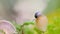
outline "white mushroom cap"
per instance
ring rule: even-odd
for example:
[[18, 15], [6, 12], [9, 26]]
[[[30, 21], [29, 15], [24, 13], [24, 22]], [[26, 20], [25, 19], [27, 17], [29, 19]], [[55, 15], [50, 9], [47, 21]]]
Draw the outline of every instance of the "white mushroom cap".
[[12, 25], [11, 22], [4, 20], [0, 20], [0, 30], [2, 30], [7, 34], [12, 34], [16, 32], [16, 30], [14, 26], [13, 27], [13, 23]]

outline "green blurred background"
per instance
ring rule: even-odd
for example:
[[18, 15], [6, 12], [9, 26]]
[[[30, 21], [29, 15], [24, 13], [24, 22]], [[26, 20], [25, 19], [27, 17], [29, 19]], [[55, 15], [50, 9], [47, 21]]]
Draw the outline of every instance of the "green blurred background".
[[50, 2], [49, 2], [47, 7], [44, 11], [46, 12], [42, 12], [48, 17], [48, 22], [49, 24], [48, 25], [47, 34], [60, 34], [60, 0], [50, 0]]

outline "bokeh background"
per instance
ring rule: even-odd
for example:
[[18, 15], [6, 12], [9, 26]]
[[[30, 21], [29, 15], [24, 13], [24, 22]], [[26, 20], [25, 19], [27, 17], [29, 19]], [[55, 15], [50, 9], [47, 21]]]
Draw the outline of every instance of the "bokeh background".
[[11, 21], [12, 23], [17, 22], [15, 23], [20, 24], [15, 26], [19, 26], [17, 27], [20, 32], [20, 27], [19, 29], [20, 26], [19, 25], [23, 24], [25, 21], [32, 21], [36, 18], [34, 18], [34, 14], [36, 11], [40, 11], [42, 13], [47, 16], [48, 20], [48, 24], [47, 28], [48, 26], [46, 34], [60, 34], [60, 0], [0, 0], [0, 19], [3, 19]]

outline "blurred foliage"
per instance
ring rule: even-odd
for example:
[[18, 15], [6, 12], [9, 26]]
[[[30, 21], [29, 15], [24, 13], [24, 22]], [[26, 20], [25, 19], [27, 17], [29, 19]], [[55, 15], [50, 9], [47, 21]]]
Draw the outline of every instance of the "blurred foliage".
[[[60, 9], [56, 10], [55, 11], [55, 12], [47, 15], [48, 19], [48, 23], [47, 30], [44, 34], [60, 34], [60, 15], [59, 17], [60, 13], [59, 15], [60, 11], [59, 13], [60, 10]], [[41, 34], [41, 31], [39, 29], [35, 28], [34, 23], [35, 22], [24, 22], [24, 24], [22, 25], [15, 24], [15, 28], [16, 27], [18, 33], [21, 34], [22, 34], [22, 29], [24, 33], [25, 34]], [[57, 11], [59, 12], [57, 13], [56, 11]]]
[[49, 21], [48, 28], [48, 32], [47, 30], [48, 34], [60, 34], [60, 9], [59, 9], [57, 10], [56, 10], [50, 14], [47, 15]]
[[60, 34], [60, 0], [50, 0], [46, 9], [44, 11], [46, 12], [42, 12], [47, 16], [48, 20], [48, 24], [49, 22], [46, 34]]
[[[60, 0], [50, 0], [47, 7], [44, 11], [43, 13], [47, 16], [48, 20], [48, 22], [47, 31], [43, 34], [60, 34]], [[24, 24], [22, 25], [14, 24], [17, 30], [17, 32], [21, 32], [23, 30], [24, 32], [24, 34], [41, 34], [41, 31], [39, 29], [35, 28], [34, 23], [35, 22], [31, 22], [27, 21], [29, 22], [24, 22]], [[22, 34], [23, 33], [21, 33], [21, 34]]]
[[11, 21], [14, 26], [15, 26], [17, 34], [21, 34], [22, 27], [20, 27], [22, 26], [18, 24], [14, 21]]
[[0, 30], [0, 34], [4, 34], [6, 33], [2, 30]]
[[28, 21], [30, 22], [26, 22], [23, 24], [25, 24], [23, 28], [24, 34], [41, 34], [43, 32], [41, 31], [37, 28], [36, 28], [34, 24], [36, 23], [34, 22]]
[[14, 26], [15, 26], [17, 31], [15, 31], [19, 34], [22, 34], [22, 30], [24, 34], [41, 34], [43, 32], [41, 31], [37, 28], [36, 28], [34, 24], [35, 24], [35, 23], [31, 21], [27, 21], [26, 23], [25, 21], [23, 25], [19, 25], [15, 23], [17, 22], [13, 22]]

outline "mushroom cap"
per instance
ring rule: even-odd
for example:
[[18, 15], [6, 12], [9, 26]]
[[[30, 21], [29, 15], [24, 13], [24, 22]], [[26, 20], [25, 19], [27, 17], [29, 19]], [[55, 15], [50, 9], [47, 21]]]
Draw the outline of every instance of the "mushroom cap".
[[4, 34], [12, 34], [16, 32], [16, 30], [14, 26], [13, 27], [13, 23], [12, 25], [11, 22], [4, 20], [0, 20], [0, 30], [2, 30], [6, 33]]

